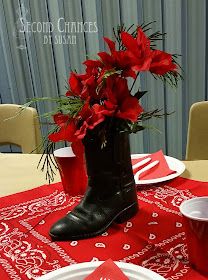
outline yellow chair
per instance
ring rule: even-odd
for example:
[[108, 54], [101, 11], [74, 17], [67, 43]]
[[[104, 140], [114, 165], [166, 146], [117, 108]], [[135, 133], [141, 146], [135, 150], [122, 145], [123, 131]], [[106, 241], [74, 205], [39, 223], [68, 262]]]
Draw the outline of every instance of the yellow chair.
[[203, 102], [198, 102], [193, 104], [190, 109], [189, 116], [188, 132], [187, 137], [186, 158], [186, 160], [201, 160], [208, 159], [208, 101], [201, 101]]
[[20, 105], [12, 104], [0, 104], [0, 145], [9, 144], [14, 144], [22, 148], [22, 153], [31, 153], [33, 150], [33, 153], [40, 153], [41, 149], [34, 150], [41, 144], [42, 139], [41, 138], [40, 125], [36, 109], [28, 107], [23, 111], [19, 114], [20, 109]]

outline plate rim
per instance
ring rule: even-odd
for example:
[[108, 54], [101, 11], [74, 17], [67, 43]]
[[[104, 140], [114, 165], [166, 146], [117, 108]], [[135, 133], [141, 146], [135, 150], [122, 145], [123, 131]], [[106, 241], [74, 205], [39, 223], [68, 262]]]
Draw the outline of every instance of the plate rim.
[[[135, 180], [136, 185], [142, 185], [155, 184], [171, 180], [179, 176], [185, 171], [186, 167], [184, 163], [180, 160], [176, 158], [170, 156], [164, 155], [167, 161], [176, 161], [180, 163], [181, 167], [181, 171], [179, 172], [176, 171], [176, 173], [168, 175], [168, 176], [163, 177], [155, 179], [145, 180]], [[145, 154], [131, 154], [131, 159], [134, 159], [140, 157], [144, 157], [151, 154], [147, 153]]]
[[[50, 272], [36, 279], [39, 280], [49, 280], [53, 279], [50, 277], [58, 277], [62, 275], [57, 275], [61, 273], [63, 274], [68, 272], [72, 272], [73, 273], [77, 268], [78, 265], [80, 269], [88, 268], [90, 269], [94, 269], [101, 265], [101, 264], [105, 262], [106, 261], [93, 261], [89, 262], [85, 262], [69, 265]], [[128, 269], [132, 271], [133, 272], [138, 272], [138, 269], [145, 277], [145, 275], [152, 278], [152, 280], [164, 280], [166, 279], [159, 274], [151, 270], [146, 268], [132, 263], [128, 263], [124, 262], [114, 261], [114, 262], [119, 268], [124, 269]], [[65, 276], [64, 274], [63, 277]], [[70, 267], [70, 271], [69, 269]], [[147, 274], [148, 272], [148, 276]]]

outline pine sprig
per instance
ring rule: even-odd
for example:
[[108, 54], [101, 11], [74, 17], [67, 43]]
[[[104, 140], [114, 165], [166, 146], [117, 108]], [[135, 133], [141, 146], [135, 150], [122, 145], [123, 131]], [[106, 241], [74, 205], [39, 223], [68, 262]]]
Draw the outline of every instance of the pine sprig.
[[152, 118], [164, 118], [162, 117], [170, 115], [174, 112], [166, 113], [162, 113], [162, 109], [155, 109], [153, 110], [144, 112], [143, 111], [140, 115], [138, 119], [139, 122], [144, 121], [146, 121]]
[[42, 163], [41, 171], [43, 172], [45, 171], [46, 180], [50, 183], [49, 184], [54, 181], [54, 175], [56, 175], [56, 172], [58, 168], [55, 161], [53, 153], [55, 150], [55, 143], [54, 143], [49, 140], [48, 139], [47, 144], [42, 155], [38, 164], [37, 168], [39, 168], [40, 164]]
[[170, 85], [171, 87], [176, 88], [177, 88], [178, 84], [178, 82], [182, 79], [183, 79], [181, 74], [180, 73], [172, 72], [174, 71], [170, 71], [165, 74], [163, 75], [158, 75], [151, 73], [152, 75], [155, 79], [159, 79], [164, 83], [166, 83]]
[[[146, 33], [153, 29], [151, 27], [151, 25], [156, 22], [154, 21], [153, 21], [146, 24], [142, 23], [141, 25], [137, 25], [133, 24], [128, 27], [127, 27], [123, 24], [117, 26], [117, 28], [113, 28], [113, 33], [117, 43], [118, 43], [118, 49], [120, 50], [124, 50], [126, 49], [122, 42], [121, 38], [121, 34], [123, 31], [127, 32], [135, 38], [137, 37], [138, 29], [138, 27], [141, 27], [143, 31], [144, 32]], [[150, 40], [150, 45], [153, 50], [156, 46], [155, 42], [158, 41], [162, 41], [165, 39], [166, 33], [162, 33], [159, 31], [155, 31], [157, 32], [154, 32], [149, 35], [147, 35]]]
[[[55, 161], [54, 156], [54, 152], [56, 147], [56, 143], [52, 142], [47, 138], [49, 137], [47, 136], [43, 138], [42, 144], [43, 152], [39, 161], [38, 164], [37, 168], [39, 168], [41, 163], [41, 171], [43, 172], [45, 171], [46, 180], [48, 180], [49, 184], [54, 181], [54, 175], [55, 175], [58, 168]], [[48, 133], [48, 135], [50, 134], [58, 131], [59, 128], [56, 124]]]
[[161, 118], [168, 115], [173, 114], [171, 113], [161, 113], [162, 110], [160, 109], [155, 109], [155, 110], [143, 112], [139, 117], [137, 121], [137, 122], [134, 123], [130, 122], [128, 123], [128, 127], [127, 131], [130, 133], [136, 133], [139, 131], [146, 129], [146, 128], [153, 129], [158, 132], [161, 132], [155, 127], [150, 125], [146, 125], [145, 122], [152, 118]]
[[40, 117], [47, 118], [51, 118], [51, 116], [58, 112], [62, 112], [63, 114], [67, 114], [71, 116], [71, 117], [75, 117], [80, 111], [82, 108], [84, 104], [84, 102], [80, 97], [76, 96], [71, 96], [65, 97], [59, 97], [55, 98], [47, 97], [34, 98], [32, 99], [28, 102], [24, 104], [20, 107], [20, 111], [17, 113], [20, 114], [26, 108], [30, 106], [35, 103], [45, 101], [55, 102], [56, 104], [56, 106], [53, 111], [48, 112], [41, 115], [40, 116]]

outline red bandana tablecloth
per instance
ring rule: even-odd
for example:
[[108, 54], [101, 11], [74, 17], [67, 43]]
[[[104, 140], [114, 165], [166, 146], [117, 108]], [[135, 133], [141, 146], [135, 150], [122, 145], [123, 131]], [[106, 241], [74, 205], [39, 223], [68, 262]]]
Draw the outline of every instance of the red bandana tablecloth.
[[138, 190], [138, 196], [140, 211], [134, 218], [120, 225], [114, 224], [102, 235], [92, 239], [66, 242], [51, 242], [48, 232], [52, 224], [72, 209], [80, 200], [81, 196], [71, 197], [65, 194], [60, 183], [42, 186], [28, 191], [5, 197], [0, 198], [0, 272], [1, 280], [11, 279], [15, 280], [34, 279], [55, 269], [80, 262], [104, 260], [111, 258], [116, 261], [130, 262], [150, 269], [158, 273], [168, 280], [203, 280], [208, 279], [189, 267], [185, 235], [181, 216], [179, 212], [179, 206], [184, 200], [197, 196], [208, 195], [208, 183], [189, 180], [181, 178], [163, 184]]

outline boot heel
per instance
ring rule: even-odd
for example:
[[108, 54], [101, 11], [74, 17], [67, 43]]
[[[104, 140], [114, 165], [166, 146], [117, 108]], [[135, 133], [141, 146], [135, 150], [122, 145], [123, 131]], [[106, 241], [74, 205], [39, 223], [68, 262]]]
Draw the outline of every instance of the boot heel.
[[134, 204], [127, 208], [122, 211], [115, 220], [114, 222], [118, 224], [122, 223], [128, 220], [134, 216], [138, 211], [139, 208], [137, 203], [134, 203]]

